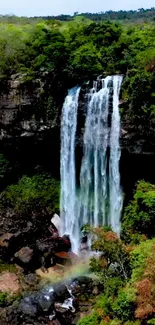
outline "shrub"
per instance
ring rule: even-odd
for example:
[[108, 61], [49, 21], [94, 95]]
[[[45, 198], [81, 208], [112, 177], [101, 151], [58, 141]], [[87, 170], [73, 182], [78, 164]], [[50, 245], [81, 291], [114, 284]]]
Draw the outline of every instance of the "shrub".
[[59, 211], [59, 182], [54, 179], [48, 177], [44, 175], [35, 175], [31, 177], [24, 176], [20, 179], [18, 183], [14, 185], [10, 185], [5, 191], [1, 193], [0, 197], [1, 203], [1, 208], [5, 208], [9, 207], [14, 209], [15, 213], [22, 215], [28, 216], [34, 212], [50, 213], [54, 213]]
[[105, 230], [105, 232], [103, 228], [98, 228], [93, 231], [94, 237], [92, 248], [94, 250], [101, 252], [99, 258], [92, 258], [91, 261], [90, 266], [91, 270], [97, 273], [101, 276], [101, 277], [104, 282], [106, 278], [117, 277], [127, 280], [130, 274], [130, 270], [129, 255], [127, 249], [123, 243], [114, 232]]
[[135, 305], [136, 297], [135, 293], [133, 288], [130, 288], [126, 287], [125, 289], [121, 289], [119, 292], [117, 297], [114, 302], [112, 306], [113, 313], [113, 317], [116, 317], [124, 322], [130, 320], [134, 320]]
[[[139, 181], [137, 184], [136, 191], [135, 191], [133, 200], [131, 201], [125, 210], [125, 213], [123, 217], [122, 228], [122, 237], [128, 242], [132, 241], [134, 239], [135, 233], [139, 233], [141, 235], [143, 234], [149, 238], [153, 237], [155, 232], [155, 220], [154, 216], [155, 212], [155, 185], [153, 185], [144, 181]], [[143, 237], [139, 237], [140, 240]]]
[[78, 325], [98, 325], [99, 323], [99, 317], [95, 311], [92, 315], [87, 316], [80, 320], [79, 319]]

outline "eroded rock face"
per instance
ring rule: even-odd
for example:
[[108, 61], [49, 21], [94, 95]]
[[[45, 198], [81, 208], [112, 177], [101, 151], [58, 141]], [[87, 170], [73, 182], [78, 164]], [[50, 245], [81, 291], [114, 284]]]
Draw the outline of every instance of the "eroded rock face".
[[[11, 76], [11, 78], [8, 82], [8, 87], [5, 93], [4, 92], [0, 94], [0, 141], [6, 141], [20, 139], [36, 137], [40, 139], [44, 137], [44, 134], [51, 133], [54, 128], [60, 128], [60, 123], [61, 109], [67, 89], [64, 89], [64, 92], [59, 94], [58, 98], [55, 103], [50, 95], [50, 86], [48, 86], [49, 81], [47, 76], [42, 76], [38, 79], [34, 80], [30, 83], [23, 84], [24, 75], [16, 74]], [[121, 133], [121, 142], [122, 148], [127, 150], [131, 153], [136, 153], [155, 154], [155, 139], [149, 140], [149, 134], [146, 133], [140, 125], [137, 129], [133, 124], [132, 126], [127, 116], [122, 118]], [[85, 101], [86, 103], [86, 92], [87, 90], [83, 84], [79, 100], [78, 124], [77, 137], [76, 141], [77, 145], [81, 146], [83, 135], [83, 131], [85, 123], [86, 109]], [[49, 106], [50, 99], [51, 101]]]
[[[61, 91], [54, 88], [48, 75], [42, 76], [38, 80], [34, 80], [29, 84], [23, 85], [23, 76], [17, 74], [12, 76], [8, 83], [8, 88], [6, 92], [0, 94], [0, 153], [3, 153], [9, 161], [11, 166], [13, 166], [13, 182], [15, 182], [14, 175], [19, 175], [16, 180], [24, 174], [33, 173], [36, 167], [40, 165], [43, 171], [49, 171], [55, 179], [60, 177], [60, 128], [61, 110], [67, 90], [63, 85]], [[146, 168], [148, 176], [149, 169], [152, 175], [154, 170], [153, 163], [150, 167], [150, 157], [155, 159], [155, 137], [150, 134], [140, 125], [137, 127], [131, 124], [129, 116], [121, 116], [121, 143], [122, 155], [120, 167], [122, 178], [122, 185], [125, 190], [132, 189], [135, 183], [138, 179], [143, 178]], [[80, 93], [78, 115], [78, 126], [76, 134], [76, 155], [77, 177], [79, 177], [82, 156], [83, 152], [82, 147], [86, 113], [86, 93], [88, 90], [83, 85]], [[140, 174], [139, 167], [135, 169], [135, 163], [131, 169], [131, 164], [130, 160], [135, 160], [135, 156], [140, 158], [140, 164], [145, 166]], [[7, 218], [7, 223], [10, 222], [10, 218]], [[145, 162], [141, 159], [145, 156]], [[150, 181], [149, 176], [145, 179]], [[7, 228], [4, 232], [8, 232]], [[132, 179], [132, 184], [130, 185]]]
[[13, 137], [31, 137], [37, 133], [42, 132], [55, 126], [56, 121], [57, 117], [57, 111], [55, 111], [55, 115], [52, 120], [37, 116], [37, 107], [41, 105], [43, 100], [42, 95], [44, 91], [44, 82], [41, 81], [41, 79], [34, 80], [30, 85], [24, 86], [23, 79], [22, 75], [17, 74], [11, 76], [11, 78], [8, 82], [8, 88], [5, 93], [1, 93], [0, 98], [0, 123], [1, 129], [0, 136], [0, 140], [4, 140]]

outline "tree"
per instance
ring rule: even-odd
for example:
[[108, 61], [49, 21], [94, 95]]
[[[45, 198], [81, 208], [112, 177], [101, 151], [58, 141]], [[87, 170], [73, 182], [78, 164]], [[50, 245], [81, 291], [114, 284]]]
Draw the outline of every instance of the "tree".
[[103, 280], [104, 282], [105, 278], [114, 276], [115, 277], [119, 277], [125, 280], [127, 280], [130, 274], [130, 270], [129, 255], [127, 248], [125, 246], [115, 233], [111, 231], [105, 231], [101, 228], [98, 228], [93, 231], [94, 239], [92, 246], [92, 249], [101, 252], [100, 257], [98, 258], [92, 258], [91, 261], [91, 265], [90, 263], [91, 270], [99, 274]]
[[125, 210], [125, 211], [122, 222], [122, 238], [123, 238], [128, 242], [134, 239], [134, 235], [136, 236], [137, 234], [146, 236], [150, 238], [154, 236], [155, 228], [155, 220], [154, 216], [155, 212], [155, 185], [153, 185], [144, 181], [139, 181], [137, 184], [133, 199], [128, 205]]

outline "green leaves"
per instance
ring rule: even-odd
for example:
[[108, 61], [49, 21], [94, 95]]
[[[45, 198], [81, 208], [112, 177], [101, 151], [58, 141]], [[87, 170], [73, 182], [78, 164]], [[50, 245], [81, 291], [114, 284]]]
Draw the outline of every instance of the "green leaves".
[[99, 323], [99, 315], [98, 317], [97, 313], [93, 313], [92, 315], [87, 316], [83, 319], [81, 319], [78, 323], [78, 325], [98, 325]]
[[[133, 234], [138, 233], [141, 235], [145, 235], [149, 238], [153, 237], [154, 236], [155, 226], [155, 220], [154, 216], [155, 212], [155, 185], [142, 181], [138, 181], [136, 189], [134, 196], [134, 198], [125, 209], [125, 213], [123, 217], [122, 230], [122, 235], [125, 240], [130, 241], [134, 240], [134, 238]], [[139, 237], [140, 240], [143, 237]]]
[[91, 271], [93, 271], [97, 273], [100, 277], [103, 282], [104, 282], [106, 278], [117, 277], [119, 277], [125, 280], [127, 280], [130, 275], [129, 255], [127, 250], [125, 246], [122, 241], [118, 238], [116, 234], [111, 231], [105, 231], [101, 228], [97, 228], [93, 233], [94, 235], [94, 239], [92, 245], [92, 250], [95, 250], [101, 252], [99, 258], [92, 258], [91, 261], [90, 265]]
[[50, 178], [46, 178], [45, 176], [41, 175], [35, 175], [32, 177], [23, 176], [16, 185], [10, 185], [5, 191], [0, 194], [1, 205], [3, 209], [6, 207], [11, 207], [17, 214], [22, 215], [28, 216], [29, 214], [33, 214], [33, 212], [39, 212], [54, 213], [59, 211], [59, 182], [55, 180]]
[[89, 75], [100, 74], [102, 71], [102, 66], [100, 62], [101, 61], [101, 57], [93, 43], [85, 43], [87, 44], [83, 45], [80, 47], [75, 51], [74, 52], [72, 56], [72, 61], [71, 65], [73, 70], [75, 74], [88, 76]]
[[125, 289], [121, 289], [119, 292], [117, 297], [114, 302], [112, 306], [113, 314], [115, 317], [125, 322], [126, 321], [134, 319], [134, 310], [136, 298], [136, 296], [133, 288], [128, 288], [126, 287]]

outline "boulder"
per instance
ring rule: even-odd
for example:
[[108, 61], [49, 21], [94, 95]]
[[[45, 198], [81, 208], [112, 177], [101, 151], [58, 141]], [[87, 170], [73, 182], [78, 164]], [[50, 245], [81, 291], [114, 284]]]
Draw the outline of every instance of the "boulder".
[[63, 243], [64, 247], [64, 251], [68, 251], [71, 250], [71, 241], [69, 235], [65, 234], [66, 235], [62, 236]]
[[67, 299], [72, 297], [71, 296], [68, 290], [66, 285], [62, 283], [60, 284], [59, 284], [55, 286], [54, 285], [54, 290], [56, 298], [56, 301], [59, 302], [63, 302]]
[[49, 286], [51, 287], [45, 288], [42, 290], [40, 292], [37, 298], [37, 301], [39, 309], [43, 311], [44, 312], [52, 313], [54, 309], [54, 305], [56, 298], [56, 297], [53, 287]]
[[17, 253], [16, 252], [14, 256], [23, 263], [26, 264], [30, 263], [31, 259], [32, 261], [33, 255], [33, 250], [31, 248], [27, 247], [25, 247], [21, 248]]
[[40, 308], [40, 310], [41, 308], [43, 312], [48, 312], [53, 311], [54, 307], [54, 303], [55, 299], [54, 294], [50, 295], [50, 294], [46, 295], [40, 295], [39, 299], [38, 300], [38, 304]]
[[90, 277], [82, 276], [78, 276], [80, 277], [73, 278], [70, 282], [68, 286], [71, 291], [74, 297], [79, 296], [85, 294], [83, 295], [91, 294], [93, 290], [93, 281]]
[[35, 290], [39, 289], [39, 279], [36, 274], [32, 273], [29, 273], [24, 276], [25, 286], [29, 289], [27, 290], [32, 290], [36, 289]]
[[1, 272], [0, 279], [0, 292], [7, 292], [12, 294], [16, 294], [21, 291], [21, 286], [18, 279], [17, 275], [14, 273], [12, 273], [7, 271], [2, 273]]
[[21, 302], [19, 306], [19, 311], [23, 314], [27, 316], [34, 317], [36, 317], [38, 312], [37, 304], [35, 300], [34, 296], [29, 296], [31, 297], [25, 297]]
[[66, 267], [72, 265], [76, 263], [78, 259], [78, 256], [72, 252], [68, 251], [70, 252], [66, 252], [62, 251], [63, 252], [59, 252], [55, 253], [55, 260], [56, 264], [58, 264], [66, 266]]
[[60, 217], [56, 214], [55, 213], [51, 220], [52, 225], [54, 225], [54, 226], [57, 230], [60, 235], [61, 224], [61, 220]]
[[3, 247], [8, 248], [14, 236], [14, 234], [10, 233], [6, 233], [0, 237], [0, 246]]

